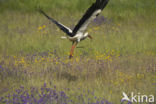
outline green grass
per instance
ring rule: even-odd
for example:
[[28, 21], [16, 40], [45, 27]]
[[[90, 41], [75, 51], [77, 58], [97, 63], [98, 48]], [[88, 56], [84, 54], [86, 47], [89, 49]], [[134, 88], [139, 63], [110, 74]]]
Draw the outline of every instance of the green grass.
[[[88, 39], [78, 44], [78, 47], [85, 47], [83, 48], [76, 48], [75, 52], [75, 56], [73, 60], [68, 60], [68, 54], [70, 50], [71, 44], [68, 40], [64, 40], [59, 37], [65, 35], [62, 31], [58, 30], [56, 26], [48, 21], [46, 18], [35, 10], [40, 7], [50, 16], [72, 28], [78, 21], [86, 10], [95, 0], [42, 0], [33, 0], [29, 1], [25, 0], [13, 0], [1, 1], [0, 2], [0, 55], [0, 65], [9, 70], [9, 73], [14, 70], [18, 73], [9, 74], [0, 72], [0, 92], [5, 95], [22, 85], [27, 87], [34, 86], [40, 87], [45, 81], [51, 88], [50, 82], [57, 86], [57, 90], [62, 90], [65, 88], [73, 89], [67, 93], [72, 99], [80, 93], [89, 89], [95, 91], [95, 95], [99, 97], [103, 97], [108, 100], [113, 102], [116, 104], [120, 104], [122, 93], [124, 91], [129, 93], [133, 91], [137, 93], [146, 94], [155, 94], [155, 86], [156, 82], [155, 78], [156, 48], [155, 40], [156, 41], [155, 29], [156, 25], [156, 14], [153, 12], [156, 11], [156, 0], [110, 0], [108, 5], [101, 14], [108, 20], [101, 25], [93, 23], [88, 28], [89, 33], [93, 38], [92, 42]], [[43, 25], [47, 26], [43, 29], [39, 29]], [[24, 69], [28, 72], [27, 74], [23, 73]], [[108, 55], [111, 59], [105, 59]], [[41, 55], [44, 53], [48, 53], [48, 55]], [[4, 88], [9, 91], [5, 93]], [[51, 57], [50, 52], [54, 52]], [[48, 61], [48, 59], [52, 59], [54, 61]], [[80, 88], [80, 91], [75, 89]], [[21, 61], [23, 57], [24, 61]], [[39, 62], [34, 60], [40, 60]], [[65, 65], [63, 64], [65, 60]], [[36, 56], [32, 55], [36, 54]]]
[[[11, 12], [5, 12], [4, 14], [0, 16], [3, 20], [0, 25], [1, 27], [1, 32], [0, 30], [1, 36], [0, 40], [1, 46], [0, 44], [1, 49], [0, 52], [3, 53], [9, 53], [7, 54], [16, 53], [23, 51], [24, 53], [28, 53], [32, 51], [43, 51], [50, 50], [56, 47], [61, 51], [63, 51], [62, 53], [58, 52], [58, 53], [62, 54], [68, 51], [71, 44], [71, 43], [65, 40], [60, 39], [61, 36], [66, 34], [62, 33], [64, 32], [58, 31], [56, 26], [52, 24], [49, 24], [49, 21], [44, 17], [38, 13], [32, 14], [26, 14], [23, 16], [21, 16], [21, 13]], [[150, 19], [149, 22], [144, 21], [138, 17], [136, 17], [131, 19], [131, 21], [123, 22], [121, 21], [117, 22], [113, 22], [113, 20], [110, 24], [106, 24], [99, 26], [99, 30], [93, 29], [97, 27], [92, 25], [89, 29], [92, 29], [90, 33], [94, 38], [93, 42], [88, 41], [88, 40], [81, 43], [79, 44], [87, 48], [85, 51], [86, 51], [90, 48], [93, 50], [104, 51], [105, 48], [113, 49], [119, 52], [124, 53], [130, 53], [130, 54], [139, 52], [140, 53], [144, 53], [148, 51], [156, 52], [155, 35], [154, 36], [155, 23], [154, 19]], [[77, 22], [80, 17], [77, 16], [77, 18], [73, 19], [76, 15], [68, 17], [67, 16], [63, 17], [54, 16], [58, 20], [62, 22], [68, 26], [74, 26]], [[40, 25], [46, 25], [46, 29], [39, 31], [38, 32], [38, 27], [42, 26]], [[50, 12], [47, 13], [52, 16]], [[12, 14], [12, 17], [8, 16]], [[47, 33], [43, 33], [44, 30]], [[103, 15], [107, 15], [107, 11], [106, 14]], [[109, 15], [108, 18], [109, 20]], [[150, 22], [153, 21], [152, 23]]]

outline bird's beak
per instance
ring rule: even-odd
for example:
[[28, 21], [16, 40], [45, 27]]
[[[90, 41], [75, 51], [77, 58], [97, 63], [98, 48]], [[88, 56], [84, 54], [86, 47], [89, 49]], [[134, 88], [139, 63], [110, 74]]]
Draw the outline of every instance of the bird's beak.
[[91, 35], [87, 35], [89, 36], [87, 37], [91, 39], [92, 42], [93, 39]]

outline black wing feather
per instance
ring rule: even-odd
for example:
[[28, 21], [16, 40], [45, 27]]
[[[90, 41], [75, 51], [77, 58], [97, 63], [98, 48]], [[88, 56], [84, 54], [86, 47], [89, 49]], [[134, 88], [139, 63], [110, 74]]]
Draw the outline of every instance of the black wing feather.
[[67, 35], [72, 36], [72, 32], [70, 32], [70, 30], [55, 20], [47, 15], [44, 11], [40, 10], [38, 11], [41, 13], [50, 20], [54, 23], [63, 31], [67, 34]]
[[[96, 0], [96, 2], [92, 4], [92, 5], [86, 12], [83, 16], [75, 27], [73, 31], [73, 35], [77, 35], [76, 34], [80, 27], [84, 24], [86, 20], [90, 18], [95, 11], [101, 9], [102, 11], [107, 4], [109, 0]], [[99, 15], [98, 13], [97, 17]]]

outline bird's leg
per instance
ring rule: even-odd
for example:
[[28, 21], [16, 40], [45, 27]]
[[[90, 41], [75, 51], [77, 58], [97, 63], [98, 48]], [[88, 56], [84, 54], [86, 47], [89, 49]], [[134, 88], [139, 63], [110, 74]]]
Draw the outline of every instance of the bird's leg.
[[75, 48], [77, 44], [77, 42], [73, 42], [73, 44], [71, 48], [69, 59], [71, 59], [73, 57], [73, 53]]
[[93, 39], [91, 35], [88, 35], [88, 39], [89, 38], [92, 40]]

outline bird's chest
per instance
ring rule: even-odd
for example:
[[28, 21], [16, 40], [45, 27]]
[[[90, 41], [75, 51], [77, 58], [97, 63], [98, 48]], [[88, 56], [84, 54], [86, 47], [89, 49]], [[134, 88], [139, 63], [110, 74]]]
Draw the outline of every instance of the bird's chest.
[[78, 41], [84, 40], [86, 37], [85, 38], [84, 34], [77, 34], [76, 36]]
[[70, 37], [71, 42], [72, 41], [76, 41], [80, 42], [80, 41], [85, 39], [87, 37], [83, 35], [85, 34], [79, 33], [77, 34], [73, 37]]

